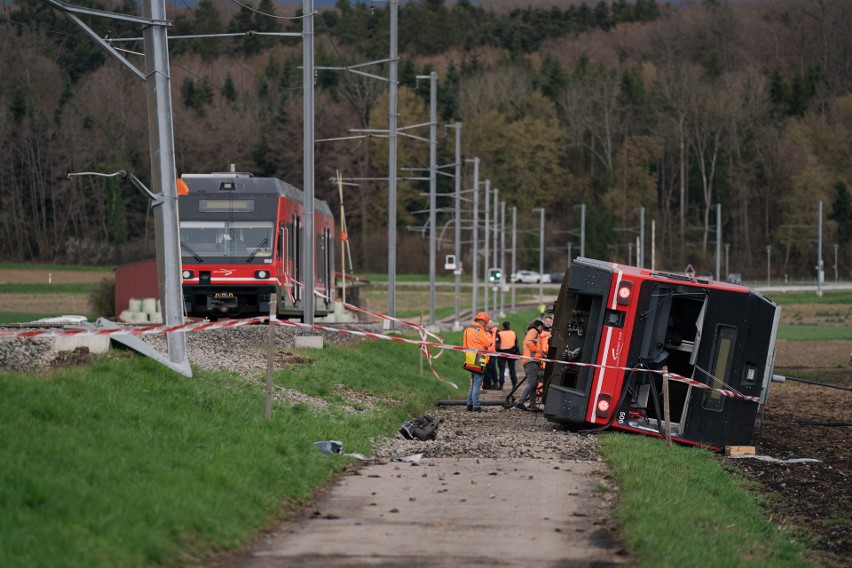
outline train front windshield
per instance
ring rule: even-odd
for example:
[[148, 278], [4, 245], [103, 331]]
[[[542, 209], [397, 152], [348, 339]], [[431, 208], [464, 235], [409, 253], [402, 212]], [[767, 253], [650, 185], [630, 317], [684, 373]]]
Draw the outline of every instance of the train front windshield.
[[272, 222], [250, 221], [231, 222], [227, 221], [186, 221], [180, 223], [180, 234], [182, 255], [192, 257], [197, 262], [202, 262], [207, 259], [221, 261], [224, 257], [236, 262], [243, 262], [271, 257], [274, 240], [273, 234], [274, 226]]

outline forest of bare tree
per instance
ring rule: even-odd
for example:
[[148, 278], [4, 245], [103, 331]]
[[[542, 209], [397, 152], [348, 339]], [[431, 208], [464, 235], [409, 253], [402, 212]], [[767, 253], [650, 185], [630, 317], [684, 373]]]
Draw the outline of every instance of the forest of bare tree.
[[[538, 267], [538, 207], [546, 208], [547, 271], [564, 270], [570, 241], [578, 253], [579, 204], [586, 204], [586, 256], [627, 262], [634, 249], [640, 207], [645, 211], [647, 251], [654, 222], [656, 267], [678, 271], [689, 262], [709, 272], [715, 263], [716, 205], [721, 203], [722, 239], [729, 251], [731, 271], [756, 279], [766, 275], [767, 247], [771, 247], [773, 277], [814, 278], [819, 201], [824, 204], [823, 237], [827, 276], [832, 278], [835, 250], [841, 279], [852, 276], [852, 5], [846, 0], [701, 1], [666, 4], [648, 0], [583, 3], [558, 2], [493, 9], [467, 1], [420, 0], [399, 8], [399, 127], [428, 123], [429, 87], [416, 76], [438, 72], [438, 164], [453, 163], [455, 132], [443, 125], [462, 122], [462, 160], [480, 158], [480, 174], [518, 214], [520, 268]], [[68, 172], [129, 170], [145, 182], [150, 174], [145, 86], [63, 15], [41, 0], [5, 2], [0, 28], [0, 261], [115, 264], [153, 256], [153, 223], [145, 197], [119, 178], [67, 177]], [[279, 177], [299, 187], [302, 180], [302, 51], [300, 39], [249, 36], [170, 41], [171, 79], [178, 174], [220, 171], [235, 163], [238, 170]], [[316, 193], [337, 211], [339, 200], [334, 177], [387, 177], [388, 141], [382, 137], [326, 141], [351, 136], [352, 130], [388, 128], [388, 83], [345, 71], [322, 69], [316, 73]], [[389, 27], [386, 6], [342, 0], [315, 15], [316, 66], [338, 68], [387, 58]], [[203, 0], [194, 5], [167, 3], [172, 36], [254, 31], [301, 31], [300, 3]], [[378, 273], [387, 269], [387, 183], [377, 180], [346, 188], [344, 197], [356, 271]], [[423, 236], [428, 182], [399, 180], [398, 271], [426, 273], [429, 247]], [[400, 177], [428, 165], [429, 145], [417, 139], [399, 138]], [[141, 30], [130, 24], [87, 17], [90, 26], [105, 37], [141, 37]], [[135, 0], [112, 4], [86, 0], [86, 6], [138, 14]], [[130, 62], [142, 67], [141, 42], [120, 44]], [[439, 176], [439, 195], [453, 192], [453, 178]], [[463, 188], [472, 186], [472, 167], [465, 161]], [[375, 64], [370, 72], [387, 77], [386, 64]], [[451, 213], [439, 213], [438, 227], [452, 220]], [[452, 252], [452, 242], [443, 239], [440, 254]], [[452, 201], [441, 196], [438, 207], [449, 207]]]

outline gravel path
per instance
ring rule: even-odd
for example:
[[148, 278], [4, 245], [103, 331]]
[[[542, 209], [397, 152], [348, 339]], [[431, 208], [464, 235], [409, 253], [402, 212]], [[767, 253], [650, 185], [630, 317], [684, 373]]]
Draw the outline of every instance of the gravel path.
[[[400, 435], [384, 440], [375, 452], [376, 459], [356, 464], [287, 521], [262, 533], [244, 550], [218, 558], [213, 565], [220, 568], [325, 567], [381, 566], [385, 567], [530, 566], [616, 566], [628, 563], [611, 519], [614, 494], [605, 475], [605, 464], [598, 459], [596, 438], [563, 430], [528, 412], [491, 407], [484, 413], [467, 412], [463, 405], [437, 408], [430, 416], [442, 419], [435, 441], [406, 440]], [[508, 394], [490, 391], [483, 398], [492, 400]]]

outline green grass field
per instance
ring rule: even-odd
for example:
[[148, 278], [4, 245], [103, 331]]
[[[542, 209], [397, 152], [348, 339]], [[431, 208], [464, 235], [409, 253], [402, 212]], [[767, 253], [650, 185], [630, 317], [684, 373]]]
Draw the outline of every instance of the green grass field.
[[[322, 411], [305, 405], [276, 405], [272, 420], [263, 419], [263, 389], [260, 381], [251, 384], [229, 374], [198, 371], [189, 381], [144, 358], [117, 351], [91, 365], [34, 376], [0, 373], [0, 558], [2, 567], [75, 566], [160, 566], [202, 562], [213, 551], [238, 547], [281, 514], [281, 503], [294, 503], [306, 497], [349, 463], [347, 458], [322, 456], [313, 447], [314, 440], [339, 439], [347, 450], [369, 454], [374, 439], [394, 434], [402, 421], [432, 409], [435, 400], [464, 395], [426, 374], [420, 377], [417, 348], [389, 342], [369, 341], [303, 353], [311, 361], [276, 373], [276, 382], [330, 402]], [[710, 452], [681, 447], [665, 448], [657, 439], [608, 433], [603, 439], [603, 452], [620, 487], [617, 515], [625, 541], [641, 566], [806, 566], [799, 547], [762, 516], [758, 500], [718, 464]], [[779, 337], [786, 339], [852, 339], [849, 328], [793, 325], [780, 328]], [[339, 384], [384, 398], [371, 412], [347, 413], [340, 408], [345, 402], [335, 385]], [[444, 376], [458, 376], [459, 354], [450, 354], [435, 361]], [[527, 311], [506, 316], [516, 331], [522, 332], [538, 312]], [[0, 321], [21, 316], [23, 321], [56, 314], [18, 314], [0, 313]], [[461, 333], [444, 333], [447, 343], [460, 344]], [[438, 314], [453, 312], [444, 304]]]
[[[313, 441], [341, 439], [345, 450], [370, 454], [373, 440], [393, 434], [402, 421], [432, 409], [435, 400], [463, 396], [463, 392], [418, 371], [418, 350], [412, 346], [380, 341], [366, 341], [301, 353], [310, 361], [276, 372], [276, 383], [328, 401], [329, 406], [321, 411], [303, 404], [275, 406], [272, 421], [263, 419], [263, 381], [250, 383], [229, 374], [198, 371], [189, 381], [149, 360], [118, 350], [90, 365], [48, 373], [39, 379], [19, 374], [0, 374], [0, 513], [0, 567], [71, 566], [158, 566], [200, 562], [213, 551], [238, 547], [281, 514], [281, 503], [302, 500], [349, 463], [349, 458], [324, 456], [314, 449]], [[761, 517], [757, 503], [720, 469], [709, 451], [662, 447], [658, 440], [610, 433], [603, 438], [605, 455], [621, 488], [618, 515], [625, 538], [643, 566], [801, 566], [797, 548]], [[346, 413], [337, 384], [382, 398], [369, 412]], [[435, 361], [441, 375], [458, 378], [459, 354], [450, 354]], [[520, 330], [536, 313], [527, 312], [507, 318]], [[461, 333], [447, 333], [444, 340], [458, 344]]]
[[51, 284], [42, 283], [40, 284], [0, 284], [0, 295], [5, 294], [72, 294], [87, 295], [99, 285], [95, 283], [73, 283]]

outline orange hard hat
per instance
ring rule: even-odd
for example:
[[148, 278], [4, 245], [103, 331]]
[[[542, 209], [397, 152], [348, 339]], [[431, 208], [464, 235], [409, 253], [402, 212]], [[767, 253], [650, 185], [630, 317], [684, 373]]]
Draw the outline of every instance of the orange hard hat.
[[477, 313], [474, 319], [477, 320], [481, 320], [485, 322], [485, 323], [489, 323], [490, 319], [486, 312], [480, 312], [478, 313]]

